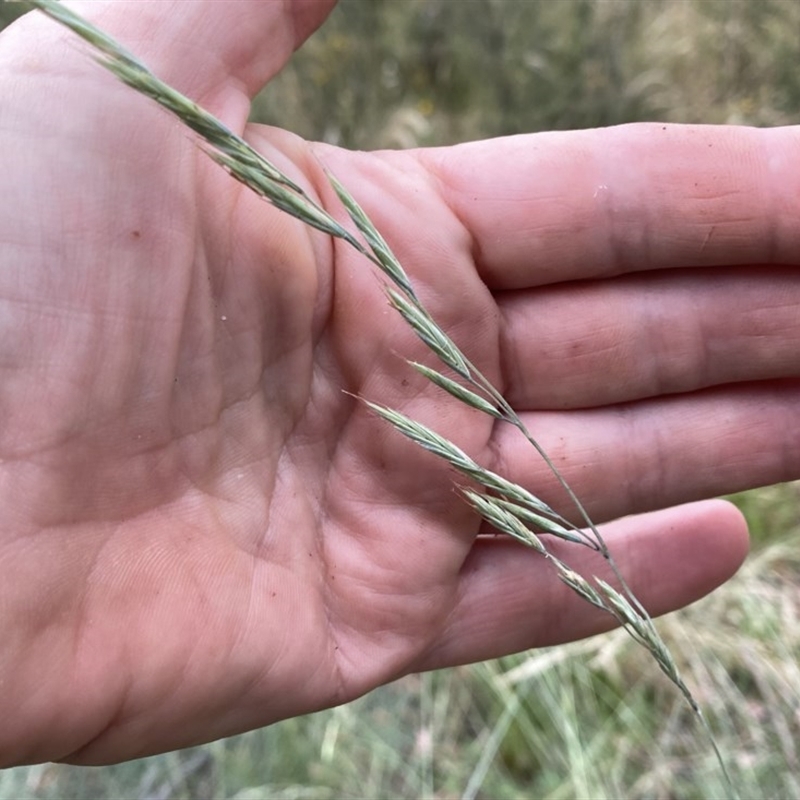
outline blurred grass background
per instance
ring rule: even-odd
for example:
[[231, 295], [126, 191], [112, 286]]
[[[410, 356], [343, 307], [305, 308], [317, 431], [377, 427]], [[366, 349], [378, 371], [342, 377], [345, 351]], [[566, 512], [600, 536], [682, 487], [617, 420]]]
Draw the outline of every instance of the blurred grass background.
[[[252, 118], [288, 128], [307, 137], [358, 148], [435, 145], [515, 132], [598, 126], [640, 120], [776, 125], [800, 122], [800, 4], [795, 0], [343, 0], [328, 22], [254, 104]], [[591, 798], [704, 798], [728, 796], [708, 746], [678, 697], [645, 654], [618, 633], [559, 648], [536, 651], [493, 662], [406, 678], [351, 704], [199, 748], [102, 769], [47, 765], [0, 771], [0, 798], [137, 798], [145, 800], [180, 798]], [[711, 721], [743, 798], [800, 798], [800, 490], [785, 484], [734, 497], [750, 521], [755, 550], [741, 574], [712, 596], [659, 624]], [[0, 5], [0, 27], [22, 11], [21, 7]]]

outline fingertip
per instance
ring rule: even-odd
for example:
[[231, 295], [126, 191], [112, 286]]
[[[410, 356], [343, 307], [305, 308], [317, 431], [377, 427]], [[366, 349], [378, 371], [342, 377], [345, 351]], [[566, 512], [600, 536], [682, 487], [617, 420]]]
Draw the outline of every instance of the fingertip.
[[694, 505], [708, 543], [709, 555], [722, 554], [724, 557], [718, 561], [720, 568], [718, 585], [725, 582], [737, 572], [749, 554], [750, 546], [749, 526], [743, 513], [734, 503], [723, 499], [714, 499], [699, 502]]
[[749, 531], [744, 515], [733, 503], [719, 498], [689, 503], [645, 514], [632, 516], [610, 524], [607, 542], [612, 553], [623, 568], [623, 573], [653, 616], [669, 613], [695, 602], [708, 594], [735, 575], [749, 553]]
[[296, 46], [302, 44], [325, 20], [331, 12], [336, 4], [337, 0], [294, 0], [292, 7], [292, 13], [294, 20]]
[[665, 517], [664, 522], [673, 528], [671, 545], [673, 552], [665, 563], [675, 563], [675, 571], [680, 577], [683, 590], [665, 598], [651, 610], [656, 615], [675, 610], [696, 601], [705, 596], [734, 576], [747, 557], [750, 545], [749, 530], [744, 514], [731, 502], [721, 499], [712, 499], [675, 507], [658, 513]]

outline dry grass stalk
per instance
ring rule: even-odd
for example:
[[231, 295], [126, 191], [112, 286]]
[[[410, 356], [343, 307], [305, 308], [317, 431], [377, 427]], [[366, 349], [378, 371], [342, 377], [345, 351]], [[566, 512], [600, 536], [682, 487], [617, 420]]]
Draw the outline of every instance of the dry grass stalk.
[[[489, 525], [543, 554], [554, 566], [561, 580], [587, 602], [611, 614], [637, 642], [647, 648], [668, 678], [677, 686], [707, 731], [723, 772], [727, 773], [710, 728], [653, 622], [627, 585], [599, 531], [565, 480], [502, 395], [462, 352], [420, 302], [409, 279], [391, 249], [349, 192], [331, 175], [329, 179], [366, 245], [356, 238], [283, 173], [209, 113], [153, 75], [147, 67], [108, 36], [54, 0], [29, 0], [30, 4], [73, 31], [100, 53], [96, 60], [130, 87], [156, 101], [202, 138], [205, 152], [239, 181], [278, 208], [318, 230], [347, 242], [382, 271], [392, 285], [385, 286], [389, 302], [440, 361], [458, 377], [459, 381], [414, 361], [410, 365], [460, 402], [516, 427], [545, 461], [581, 515], [587, 530], [579, 529], [525, 489], [484, 468], [439, 434], [394, 410], [365, 401], [368, 407], [408, 438], [445, 461], [483, 489], [461, 489], [468, 503]], [[537, 532], [546, 533], [597, 550], [607, 561], [620, 584], [619, 590], [597, 577], [587, 580], [550, 552]]]

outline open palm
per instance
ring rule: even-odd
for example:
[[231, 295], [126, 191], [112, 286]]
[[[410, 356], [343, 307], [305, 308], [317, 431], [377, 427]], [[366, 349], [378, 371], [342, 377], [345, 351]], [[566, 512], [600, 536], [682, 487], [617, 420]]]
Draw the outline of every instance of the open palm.
[[[0, 325], [0, 508], [0, 620], [4, 634], [0, 683], [0, 763], [59, 758], [88, 763], [118, 760], [204, 741], [347, 700], [404, 673], [474, 660], [591, 634], [610, 624], [570, 595], [533, 553], [488, 536], [452, 488], [454, 474], [370, 415], [356, 395], [392, 406], [434, 427], [486, 464], [570, 512], [551, 475], [514, 434], [450, 400], [409, 371], [404, 358], [426, 359], [424, 349], [384, 301], [380, 281], [361, 256], [257, 200], [211, 163], [177, 124], [104, 74], [53, 23], [28, 17], [0, 39], [0, 186]], [[519, 410], [599, 522], [797, 475], [800, 458], [796, 429], [800, 284], [787, 266], [800, 258], [796, 205], [769, 153], [797, 152], [796, 133], [647, 127], [507, 139], [430, 152], [355, 154], [245, 124], [250, 98], [325, 15], [325, 2], [253, 2], [187, 4], [172, 14], [166, 4], [92, 3], [83, 8], [167, 79], [227, 121], [335, 214], [342, 215], [322, 168], [338, 175], [391, 243], [431, 313]], [[745, 527], [733, 507], [714, 500], [608, 523], [607, 539], [633, 586], [655, 614], [687, 603], [732, 574], [746, 551]], [[573, 553], [572, 563], [598, 569], [584, 553]]]

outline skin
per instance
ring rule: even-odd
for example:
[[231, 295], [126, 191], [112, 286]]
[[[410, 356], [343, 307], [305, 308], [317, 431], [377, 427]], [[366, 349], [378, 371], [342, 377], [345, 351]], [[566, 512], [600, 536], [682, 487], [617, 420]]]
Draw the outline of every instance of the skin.
[[[175, 122], [108, 76], [57, 26], [32, 14], [0, 36], [0, 414], [0, 765], [50, 760], [103, 764], [194, 744], [349, 700], [399, 676], [587, 636], [611, 624], [570, 593], [536, 554], [486, 533], [452, 489], [453, 473], [397, 435], [352, 397], [357, 393], [430, 423], [480, 461], [572, 513], [545, 467], [518, 437], [455, 403], [410, 373], [402, 358], [432, 361], [387, 305], [373, 271], [357, 255], [254, 198], [209, 161]], [[344, 219], [321, 171], [324, 165], [346, 184], [393, 246], [432, 313], [509, 398], [588, 507], [635, 591], [655, 615], [685, 605], [731, 577], [747, 553], [747, 528], [732, 505], [705, 497], [800, 476], [800, 314], [800, 184], [798, 131], [651, 125], [518, 137], [430, 151], [351, 153], [246, 122], [249, 100], [331, 10], [330, 2], [75, 3], [158, 73], [214, 112]], [[588, 550], [558, 549], [578, 569], [602, 570]]]

